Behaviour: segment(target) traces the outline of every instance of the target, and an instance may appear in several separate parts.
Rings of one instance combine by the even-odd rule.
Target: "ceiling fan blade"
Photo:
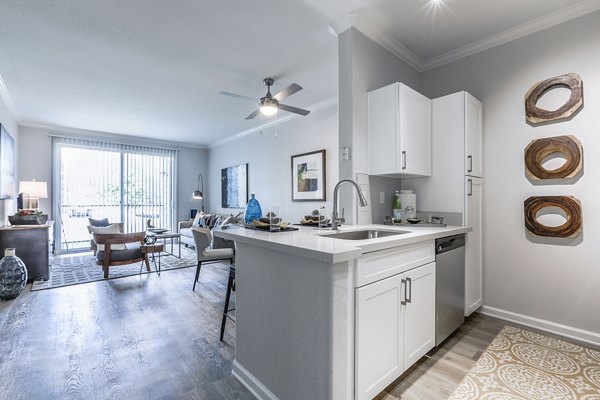
[[[258,101],[257,99],[250,97],[232,93],[223,91],[220,91],[219,94],[223,95],[240,99],[245,100],[251,101],[255,103],[259,102]]]
[[[310,111],[303,109],[287,105],[283,104],[279,104],[279,109],[298,114],[305,116],[309,114],[311,112]]]
[[[288,97],[303,89],[301,86],[295,83],[293,83],[273,96],[276,100],[280,101],[287,97]]]
[[[255,117],[260,113],[260,109],[257,109],[245,118],[247,120],[253,119]]]

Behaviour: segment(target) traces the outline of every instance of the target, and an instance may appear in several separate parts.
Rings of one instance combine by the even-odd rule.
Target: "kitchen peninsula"
[[[236,241],[236,355],[232,372],[258,399],[365,399],[373,397],[434,346],[435,314],[435,239],[470,232],[469,227],[396,228],[380,225],[342,226],[339,232],[302,227],[299,231],[270,233],[240,228],[214,231],[216,236]],[[380,237],[369,239],[356,238],[367,231],[377,231]],[[356,236],[346,241],[343,236]]]

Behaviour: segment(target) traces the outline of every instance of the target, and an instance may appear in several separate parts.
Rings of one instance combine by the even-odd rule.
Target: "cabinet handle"
[[[403,170],[406,169],[406,151],[402,151],[402,168]]]
[[[412,299],[412,279],[410,278],[406,278],[407,285],[406,283],[407,288],[409,285],[410,287],[409,295],[410,296],[406,297],[406,288],[405,291],[406,303],[411,303]]]
[[[468,172],[472,172],[473,168],[473,158],[470,154],[467,158],[468,158],[469,166],[467,173]]]
[[[405,305],[407,304],[406,299],[407,297],[407,287],[406,280],[404,279],[401,280],[401,285],[404,284],[404,298],[405,300],[401,300],[401,305]]]
[[[468,196],[472,196],[473,192],[473,181],[472,179],[468,179],[469,190],[468,191]]]

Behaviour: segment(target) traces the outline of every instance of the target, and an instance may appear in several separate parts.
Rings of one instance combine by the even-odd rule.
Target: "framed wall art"
[[[305,153],[291,156],[292,199],[292,201],[326,201],[326,150],[319,150],[313,152]]]
[[[0,125],[0,199],[8,199],[14,197],[15,175],[14,140],[8,132],[3,125]]]
[[[221,178],[222,208],[245,208],[248,200],[248,164],[241,164],[238,165],[222,169],[221,174]]]

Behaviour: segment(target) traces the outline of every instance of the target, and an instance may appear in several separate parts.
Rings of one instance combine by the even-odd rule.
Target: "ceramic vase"
[[[15,248],[7,248],[5,251],[5,256],[0,261],[0,299],[5,300],[15,299],[23,290],[26,284],[28,276],[26,267],[22,260],[15,255]]]
[[[245,223],[250,224],[256,219],[262,218],[262,212],[260,204],[256,198],[255,199],[255,194],[251,194],[251,198],[248,202],[244,214],[244,219]]]

